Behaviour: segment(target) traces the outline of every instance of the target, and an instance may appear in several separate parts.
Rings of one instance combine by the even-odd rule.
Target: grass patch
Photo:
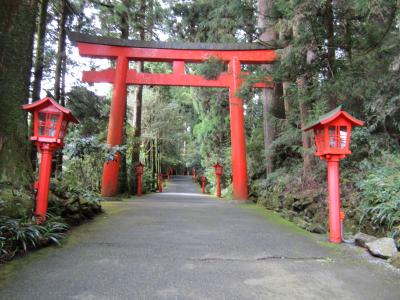
[[[295,224],[283,218],[278,214],[274,212],[268,210],[264,207],[262,205],[249,203],[243,203],[245,204],[240,204],[240,208],[241,207],[254,212],[262,216],[269,221],[275,224],[279,225],[289,231],[296,234],[309,237],[314,238],[314,235],[308,231],[299,227]]]

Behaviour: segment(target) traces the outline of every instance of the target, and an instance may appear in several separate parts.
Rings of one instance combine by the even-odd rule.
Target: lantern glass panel
[[[39,112],[39,117],[38,115],[39,123],[38,127],[39,131],[39,136],[54,137],[56,136],[57,130],[57,126],[60,115],[57,113]]]
[[[62,139],[63,138],[66,132],[67,128],[67,126],[68,122],[65,120],[63,120],[62,123],[59,136]]]
[[[340,148],[343,149],[346,147],[347,143],[348,135],[347,130],[347,126],[340,126]]]
[[[320,151],[324,149],[324,129],[322,128],[315,128],[314,132],[315,134],[315,142],[317,149],[317,151]]]
[[[336,126],[329,126],[329,146],[332,148],[336,148],[337,146],[337,141]]]

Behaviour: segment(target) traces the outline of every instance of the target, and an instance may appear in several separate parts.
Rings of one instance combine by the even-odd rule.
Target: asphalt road
[[[164,193],[105,203],[106,213],[98,217],[94,221],[74,229],[63,246],[43,249],[0,267],[0,299],[80,299],[84,300],[121,299],[347,299],[400,299],[400,273],[375,260],[370,260],[363,250],[345,245],[333,246],[326,242],[327,237],[308,234],[272,216],[264,214],[252,206],[217,199],[197,193],[197,186],[191,183],[190,177],[175,176]]]

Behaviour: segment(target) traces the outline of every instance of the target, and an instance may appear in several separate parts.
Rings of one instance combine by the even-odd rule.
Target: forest
[[[123,145],[111,148],[107,144],[107,131],[112,91],[112,85],[87,84],[81,81],[82,70],[105,69],[115,65],[115,61],[82,59],[68,36],[71,31],[100,36],[134,40],[233,43],[257,43],[276,50],[280,58],[275,64],[243,67],[252,74],[246,81],[240,93],[244,102],[249,198],[311,232],[326,233],[328,228],[327,183],[326,163],[313,155],[315,148],[312,134],[301,130],[325,113],[339,106],[356,118],[365,122],[365,126],[352,129],[351,154],[341,161],[341,203],[345,213],[344,232],[349,235],[360,231],[378,236],[392,236],[400,246],[400,2],[396,0],[213,0],[4,0],[0,12],[0,261],[10,260],[17,253],[52,243],[58,243],[70,226],[79,224],[101,212],[101,179],[104,162],[121,152],[121,165],[119,177],[119,197],[126,198],[137,193],[135,167],[139,161],[145,165],[144,192],[156,192],[158,175],[172,166],[177,174],[186,174],[195,168],[199,185],[203,174],[207,179],[207,192],[215,194],[215,174],[212,166],[217,162],[223,165],[222,194],[224,198],[232,197],[231,144],[228,89],[148,86],[129,86],[127,91],[128,107],[125,122]],[[33,223],[34,191],[33,184],[38,175],[38,153],[28,138],[32,131],[32,121],[20,106],[41,99],[47,95],[70,109],[80,122],[77,126],[70,126],[64,148],[54,154],[48,221],[44,226]],[[226,68],[223,63],[211,59],[202,64],[187,64],[185,72],[215,78]],[[165,73],[172,72],[170,63],[132,62],[128,64],[140,72]],[[275,84],[273,89],[253,89],[251,84],[271,75]]]

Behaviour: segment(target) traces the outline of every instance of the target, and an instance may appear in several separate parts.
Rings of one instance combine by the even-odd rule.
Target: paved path
[[[117,299],[305,299],[400,299],[400,274],[380,264],[368,262],[362,251],[345,246],[331,246],[317,237],[303,232],[255,209],[250,205],[240,205],[197,194],[197,187],[190,182],[190,177],[177,177],[170,184],[166,193],[148,195],[138,199],[130,199],[120,202],[105,202],[107,213],[90,223],[74,229],[63,248],[52,247],[38,251],[24,258],[18,259],[0,268],[0,299],[86,299],[90,300]]]

